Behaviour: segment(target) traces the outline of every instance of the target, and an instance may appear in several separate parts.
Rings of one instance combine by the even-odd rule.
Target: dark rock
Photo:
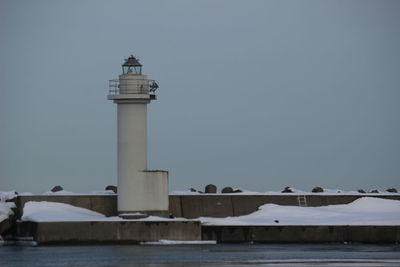
[[[324,192],[324,189],[320,187],[314,187],[312,190],[313,193],[320,193]]]
[[[107,185],[109,186],[106,186],[105,190],[110,190],[114,192],[116,195],[118,191],[117,189],[117,186],[111,185]]]
[[[236,189],[231,193],[241,193],[244,192],[240,189]]]
[[[370,189],[369,193],[379,193],[379,190],[375,189],[371,190]]]
[[[232,187],[224,187],[221,192],[222,193],[233,193],[233,191],[234,191]]]
[[[208,184],[205,188],[205,193],[216,193],[217,191],[217,187],[213,184]]]
[[[386,190],[387,192],[394,193],[398,193],[397,189],[395,188],[390,188]]]
[[[289,187],[285,187],[281,192],[282,193],[294,193],[294,190],[293,189]]]
[[[51,192],[56,192],[64,190],[62,186],[56,185],[58,186],[54,186],[51,190]]]
[[[362,189],[358,189],[358,192],[361,193],[366,193],[366,191]]]

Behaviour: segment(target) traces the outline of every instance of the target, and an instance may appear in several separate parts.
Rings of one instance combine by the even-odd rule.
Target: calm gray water
[[[350,244],[325,245],[293,244],[219,244],[215,245],[118,245],[86,246],[0,246],[0,267],[45,266],[144,266],[200,266],[279,266],[400,266],[400,245],[372,245]]]

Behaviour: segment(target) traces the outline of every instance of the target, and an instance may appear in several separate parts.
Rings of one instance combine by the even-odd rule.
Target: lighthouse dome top
[[[139,61],[139,59],[135,58],[132,54],[129,58],[125,59],[125,61],[123,65],[121,66],[142,66]]]
[[[142,64],[140,64],[139,60],[132,55],[128,58],[127,58],[122,66],[123,74],[132,74],[141,75],[142,71]]]

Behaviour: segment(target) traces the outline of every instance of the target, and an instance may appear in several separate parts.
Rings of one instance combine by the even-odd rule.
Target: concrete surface
[[[199,221],[127,221],[123,222],[101,221],[95,222],[18,222],[18,237],[31,237],[39,244],[53,244],[110,243],[136,243],[145,241],[172,240],[190,241],[191,240],[201,240],[201,225]]]
[[[256,242],[265,243],[306,243],[349,242],[372,243],[398,243],[400,240],[400,226],[311,226],[206,226],[202,225],[202,240],[215,240],[220,243]]]
[[[18,222],[18,237],[31,237],[39,244],[77,244],[116,243],[135,243],[147,241],[170,240],[179,240],[183,241],[194,240],[214,240],[220,243],[236,243],[249,242],[272,243],[338,243],[348,242],[371,243],[400,243],[400,226],[275,226],[213,226],[201,225],[199,221],[128,221],[125,222]]]
[[[282,205],[298,205],[297,195],[223,195],[208,195],[169,195],[169,212],[176,217],[182,217],[191,219],[201,217],[218,217],[237,216],[249,214],[257,210],[258,207],[264,204],[270,203]],[[18,196],[16,200],[17,210],[17,218],[21,218],[23,205],[28,201],[49,201],[65,203],[99,212],[107,216],[118,216],[117,205],[117,195],[87,195],[59,196],[55,195],[51,196],[45,196],[39,195],[37,196]],[[366,195],[306,195],[307,202],[308,206],[319,206],[339,204],[347,204],[361,197],[378,197],[388,199],[400,200],[400,195],[380,195],[382,196],[364,194]]]
[[[257,210],[259,206],[269,203],[284,205],[299,206],[298,195],[294,194],[270,195],[239,195],[230,194],[224,195],[201,194],[197,195],[170,195],[170,212],[177,217],[193,218],[204,217],[218,217],[237,216],[249,214]],[[388,199],[400,200],[400,195],[371,195],[367,194],[359,195],[319,195],[305,195],[307,206],[321,206],[341,204],[347,204],[361,197],[376,197]]]
[[[20,236],[32,236],[40,243],[47,244],[58,243],[133,243],[143,241],[153,241],[161,239],[184,240],[199,240],[201,235],[204,240],[215,240],[219,242],[284,242],[288,243],[301,242],[311,243],[316,242],[350,242],[373,243],[391,243],[400,242],[400,226],[269,226],[200,226],[200,222],[68,222],[46,223],[20,222],[17,228]],[[283,205],[298,205],[297,195],[232,195],[191,195],[169,196],[170,211],[177,217],[195,218],[202,216],[215,217],[238,216],[254,212],[261,204],[272,203]],[[65,203],[93,210],[109,216],[114,216],[118,215],[116,195],[84,195],[60,196],[54,195],[52,196],[18,196],[16,200],[17,209],[15,214],[21,217],[23,204],[29,201],[51,201]],[[377,197],[400,200],[400,195],[367,195],[306,195],[308,206],[317,206],[339,204],[346,204],[364,196]],[[0,228],[10,227],[4,222]]]
[[[0,235],[4,233],[6,231],[11,227],[11,224],[9,219],[6,219],[0,222]]]

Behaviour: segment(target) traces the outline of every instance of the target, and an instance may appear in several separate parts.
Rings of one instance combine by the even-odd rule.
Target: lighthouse
[[[156,91],[158,87],[157,83],[153,80],[149,80],[146,75],[142,75],[142,66],[137,58],[132,55],[122,64],[122,73],[117,80],[109,80],[109,90],[108,99],[113,101],[117,106],[117,134],[118,204],[118,212],[121,217],[128,218],[132,218],[149,215],[168,216],[168,172],[159,170],[148,170],[147,161],[147,105],[152,101],[156,100]]]

